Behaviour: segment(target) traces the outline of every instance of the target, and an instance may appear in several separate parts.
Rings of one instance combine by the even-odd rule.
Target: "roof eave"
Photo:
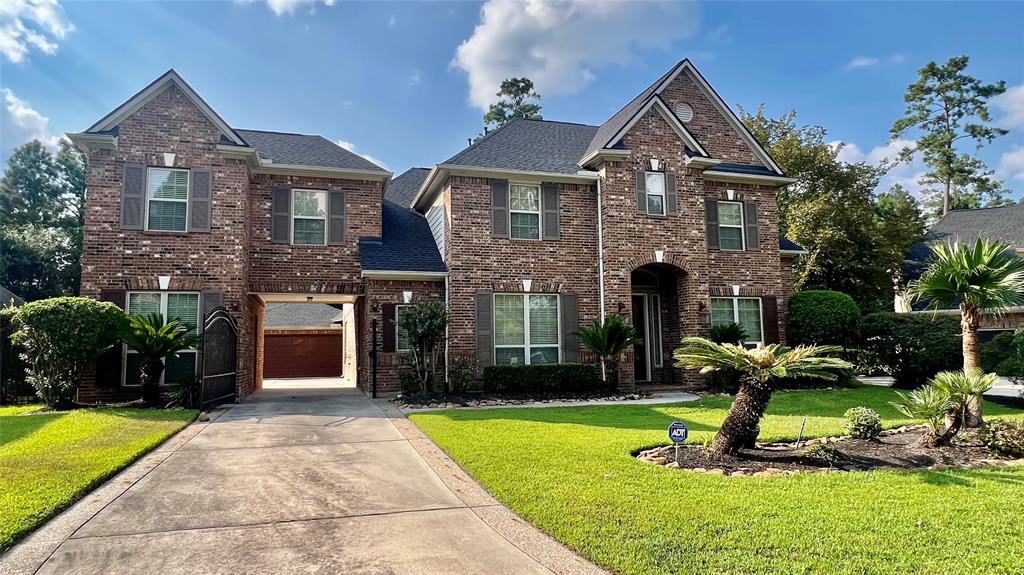
[[[809,253],[807,250],[798,250],[784,249],[780,249],[779,251],[781,255],[790,256],[796,256],[805,255]]]
[[[385,270],[373,270],[363,269],[360,276],[367,279],[388,280],[443,280],[448,276],[448,272],[428,271]]]
[[[585,169],[602,161],[622,161],[626,159],[631,155],[632,151],[625,149],[616,149],[601,148],[592,151],[584,156],[577,165]]]
[[[754,174],[750,174],[718,171],[713,169],[707,169],[702,172],[702,177],[707,180],[738,183],[745,183],[775,185],[779,186],[786,185],[796,182],[796,178],[781,176]]]
[[[432,200],[437,188],[437,184],[444,181],[445,177],[452,175],[501,179],[513,179],[518,178],[532,180],[541,180],[549,182],[570,183],[590,183],[600,179],[600,174],[582,169],[574,174],[565,173],[507,169],[501,168],[445,164],[438,164],[430,172],[414,198],[411,207],[415,210],[425,207],[428,201]]]
[[[117,148],[117,136],[109,134],[73,133],[67,133],[66,135],[70,141],[87,153],[97,149],[110,149],[112,150]]]

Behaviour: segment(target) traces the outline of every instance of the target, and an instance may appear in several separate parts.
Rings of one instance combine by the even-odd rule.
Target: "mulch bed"
[[[452,394],[432,393],[428,394],[400,395],[392,400],[401,407],[410,409],[427,408],[448,408],[494,406],[513,406],[537,403],[603,401],[625,401],[643,399],[649,395],[638,393],[627,394],[603,391],[578,392],[503,394],[472,393]]]
[[[990,450],[973,439],[970,433],[961,434],[949,445],[938,448],[924,448],[918,444],[925,432],[922,426],[911,426],[887,431],[876,441],[839,437],[815,439],[799,444],[793,443],[758,444],[757,449],[742,449],[737,455],[722,459],[712,459],[702,446],[680,446],[679,461],[675,460],[675,446],[665,446],[641,451],[636,458],[646,463],[717,475],[740,476],[758,476],[789,475],[805,472],[819,473],[882,470],[921,470],[962,469],[987,466],[1024,465],[1024,459],[1010,459],[994,456]],[[823,444],[838,451],[840,455],[838,461],[827,461],[806,452],[816,444]]]

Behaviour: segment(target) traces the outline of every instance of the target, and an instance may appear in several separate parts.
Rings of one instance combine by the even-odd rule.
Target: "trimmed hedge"
[[[524,393],[602,390],[606,385],[598,376],[598,372],[594,365],[564,363],[559,364],[525,365],[492,365],[484,368],[482,381],[483,391],[499,393]]]
[[[859,325],[862,311],[850,296],[841,292],[826,290],[808,290],[794,293],[788,303],[788,340],[793,345],[836,345],[850,348],[858,339]]]
[[[862,350],[867,353],[882,371],[894,377],[896,388],[912,389],[921,385],[940,371],[955,371],[961,369],[963,362],[959,315],[945,314],[900,314],[889,312],[868,314],[861,321]]]

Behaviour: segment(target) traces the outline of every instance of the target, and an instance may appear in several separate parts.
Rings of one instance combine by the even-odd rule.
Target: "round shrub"
[[[879,436],[882,430],[881,418],[877,412],[867,407],[858,406],[848,409],[844,414],[845,421],[844,425],[847,434],[856,439],[872,440],[876,440]]]
[[[1024,457],[1024,423],[1015,420],[993,419],[979,429],[978,439],[996,454],[1014,457]]]
[[[836,345],[848,347],[857,341],[859,323],[861,315],[859,307],[849,295],[839,292],[827,290],[808,290],[795,293],[789,300],[788,309],[789,342],[793,345]]]

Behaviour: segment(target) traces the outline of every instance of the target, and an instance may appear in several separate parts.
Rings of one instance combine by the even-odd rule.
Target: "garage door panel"
[[[342,375],[344,362],[343,345],[343,334],[297,334],[293,333],[281,334],[265,332],[264,378],[310,377],[334,377]]]

